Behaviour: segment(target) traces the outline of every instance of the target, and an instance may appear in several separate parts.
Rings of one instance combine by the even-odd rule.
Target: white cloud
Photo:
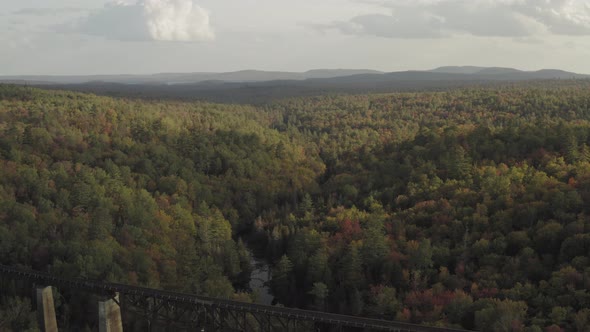
[[[418,38],[438,38],[461,34],[488,37],[515,37],[522,38],[547,33],[558,35],[590,35],[590,5],[584,0],[417,0],[413,1],[403,0],[363,0],[367,2],[380,5],[383,10],[379,13],[357,16],[347,21],[339,21],[321,27],[325,29],[336,29],[346,34],[373,35],[384,37],[413,39]]]
[[[108,3],[101,9],[92,13],[88,16],[67,29],[86,34],[100,36],[111,39],[127,41],[175,41],[188,42],[213,40],[215,36],[210,24],[209,13],[192,0],[137,0],[133,2],[119,0]]]

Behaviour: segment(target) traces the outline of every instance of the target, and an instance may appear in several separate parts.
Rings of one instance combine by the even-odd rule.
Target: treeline
[[[279,304],[440,326],[450,326],[489,331],[585,330],[590,323],[590,144],[590,82],[554,87],[507,87],[440,92],[347,96],[326,96],[291,99],[256,108],[250,106],[115,99],[68,92],[55,92],[9,86],[0,86],[0,262],[71,276],[81,276],[251,301],[253,297],[245,292],[250,270],[250,254],[241,236],[262,248],[273,265],[272,290]]]

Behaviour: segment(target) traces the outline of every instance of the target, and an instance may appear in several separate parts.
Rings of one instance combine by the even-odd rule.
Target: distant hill
[[[443,66],[445,67],[440,67],[435,69],[429,70],[429,72],[440,73],[461,74],[474,74],[486,69],[485,67],[469,66]]]
[[[487,75],[491,75],[510,74],[514,74],[523,73],[523,71],[512,68],[492,67],[488,68],[485,68],[477,72],[476,74],[483,75],[481,74]]]
[[[494,67],[459,66],[446,66],[427,71],[428,73],[445,74],[455,74],[468,75],[474,78],[480,79],[501,80],[518,80],[541,79],[570,79],[589,78],[590,76],[561,70],[549,69],[544,69],[536,71],[524,71],[512,68]]]
[[[430,72],[439,73],[464,74],[497,74],[516,73],[520,73],[523,71],[512,68],[494,67],[488,67],[466,66],[447,66],[441,67],[428,71]]]
[[[280,80],[301,80],[319,78],[330,78],[354,75],[359,74],[372,74],[383,73],[375,70],[355,69],[318,69],[300,73],[296,72],[262,71],[256,70],[246,70],[233,72],[217,73],[198,72],[196,73],[162,73],[150,75],[94,75],[72,76],[42,76],[38,75],[20,76],[0,76],[0,82],[8,83],[21,82],[27,82],[33,84],[77,84],[93,82],[97,82],[131,84],[178,84],[195,83],[211,81],[234,82],[256,82]]]
[[[330,78],[348,76],[363,74],[382,74],[384,73],[379,71],[373,70],[368,70],[364,69],[360,70],[354,69],[319,69],[315,70],[311,70],[304,73],[305,79],[318,78]]]
[[[590,75],[584,75],[560,70],[550,69],[535,71],[523,71],[511,68],[466,66],[468,67],[443,67],[426,71],[405,71],[386,73],[369,70],[324,69],[307,71],[302,73],[282,72],[272,72],[249,70],[225,73],[196,73],[182,74],[166,73],[142,76],[127,75],[111,76],[68,76],[54,77],[48,76],[0,77],[0,81],[16,84],[25,84],[48,88],[72,90],[114,96],[163,99],[204,100],[219,102],[242,103],[265,103],[273,100],[291,97],[313,96],[332,93],[382,93],[400,91],[438,91],[471,86],[486,86],[518,82],[545,81],[566,80],[590,79]]]
[[[523,71],[511,68],[464,66],[458,67],[448,66],[426,71],[406,71],[387,73],[373,70],[361,69],[319,69],[302,72],[288,72],[249,70],[221,73],[207,73],[203,72],[191,73],[164,73],[149,75],[105,75],[83,76],[0,76],[0,82],[7,83],[38,85],[51,84],[84,84],[94,82],[130,84],[167,85],[206,83],[217,85],[224,82],[229,83],[248,83],[259,82],[325,80],[337,85],[346,84],[352,80],[370,81],[376,84],[381,82],[407,80],[412,81],[454,80],[466,81],[481,80],[485,81],[490,80],[512,81],[536,79],[573,79],[586,78],[590,76],[552,69],[545,69],[537,71]]]

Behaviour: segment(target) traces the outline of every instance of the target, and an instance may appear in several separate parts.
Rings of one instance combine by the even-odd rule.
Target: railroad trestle
[[[181,330],[202,331],[258,331],[269,332],[278,331],[282,332],[327,331],[367,331],[422,332],[461,331],[463,330],[430,327],[391,321],[272,306],[235,301],[127,285],[79,278],[63,278],[46,273],[0,265],[0,290],[12,289],[31,290],[36,286],[51,286],[60,290],[75,291],[92,294],[103,298],[116,300],[123,311],[123,319],[140,319],[145,322],[149,331],[177,331]]]

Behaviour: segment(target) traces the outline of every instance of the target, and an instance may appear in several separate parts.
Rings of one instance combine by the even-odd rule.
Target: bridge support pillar
[[[58,332],[54,303],[53,295],[51,286],[46,287],[38,287],[36,290],[37,314],[38,322],[39,329],[44,332]]]
[[[114,298],[107,300],[103,301],[99,301],[98,310],[99,308],[99,332],[123,332],[121,313],[119,302],[119,293]]]

